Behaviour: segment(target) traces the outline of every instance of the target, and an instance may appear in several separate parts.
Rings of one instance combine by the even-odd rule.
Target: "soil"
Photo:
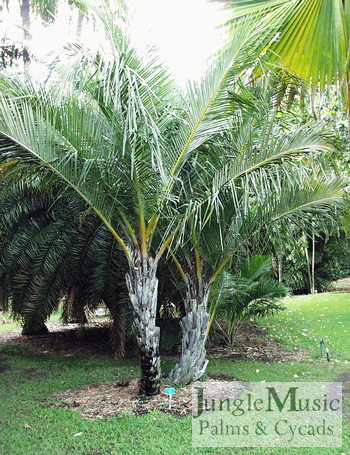
[[[21,336],[21,330],[14,330],[0,334],[0,345],[9,345],[29,348],[33,352],[45,355],[56,355],[65,357],[75,355],[82,355],[106,357],[114,357],[109,340],[109,320],[103,320],[101,321],[94,321],[82,329],[78,324],[47,323],[49,331],[47,334],[32,336]]]

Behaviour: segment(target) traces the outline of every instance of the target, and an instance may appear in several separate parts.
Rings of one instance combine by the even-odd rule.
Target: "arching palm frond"
[[[93,213],[89,211],[84,203],[73,194],[57,199],[57,190],[51,195],[41,190],[24,186],[14,189],[1,204],[2,217],[1,232],[6,233],[1,246],[1,284],[7,287],[13,313],[24,321],[24,334],[40,330],[48,316],[57,309],[59,304],[63,303],[63,317],[68,320],[70,316],[82,323],[86,322],[85,310],[94,310],[102,301],[106,304],[117,326],[113,333],[116,349],[123,350],[123,327],[122,318],[125,298],[124,277],[120,263],[120,250],[115,248],[112,235]],[[98,272],[99,267],[104,269],[104,274]],[[107,243],[109,247],[101,247]]]
[[[185,214],[186,225],[182,227],[181,249],[185,259],[179,266],[187,286],[187,313],[183,321],[184,337],[182,355],[179,363],[170,374],[170,382],[183,382],[195,377],[205,371],[205,342],[210,324],[210,317],[207,311],[210,288],[231,258],[251,240],[252,235],[266,226],[282,219],[303,219],[316,212],[326,214],[332,205],[342,205],[342,197],[347,180],[323,170],[318,160],[318,153],[331,147],[327,131],[314,124],[287,130],[286,125],[278,121],[278,117],[271,115],[263,119],[258,109],[255,116],[247,112],[247,116],[242,116],[242,129],[221,136],[217,149],[223,165],[218,168],[210,164],[210,154],[198,154],[192,174],[190,183],[184,179],[183,192],[188,191],[192,195],[183,199],[190,202],[179,207]],[[188,359],[196,358],[197,367]]]

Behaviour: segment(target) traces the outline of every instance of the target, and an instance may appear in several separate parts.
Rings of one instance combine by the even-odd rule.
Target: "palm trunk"
[[[310,294],[312,294],[312,275],[310,265],[309,252],[307,247],[305,247],[305,253],[307,261],[307,269],[308,273],[309,283]]]
[[[80,9],[79,12],[77,26],[77,33],[76,35],[79,40],[81,38],[81,34],[82,30],[83,22],[85,15]]]
[[[45,318],[34,313],[27,313],[23,315],[23,322],[22,335],[29,336],[43,335],[47,333],[48,333],[48,329],[46,325],[45,324]]]
[[[179,362],[169,374],[168,381],[172,384],[184,384],[199,379],[205,372],[208,362],[205,347],[208,334],[208,329],[211,315],[207,312],[207,308],[210,286],[199,285],[198,292],[193,292],[190,283],[190,279],[186,279],[186,293],[185,306],[186,314],[182,319],[180,324],[182,329],[182,352]]]
[[[138,346],[141,364],[141,386],[140,393],[149,396],[158,394],[160,389],[161,375],[159,346],[160,338],[160,329],[156,325],[158,280],[156,276],[157,264],[152,258],[142,261],[138,252],[132,254],[129,263],[129,272],[126,276],[126,282],[134,315],[134,319],[133,326]]]
[[[123,357],[125,352],[126,330],[125,313],[124,306],[122,302],[118,302],[114,295],[114,298],[106,299],[105,304],[108,309],[113,320],[112,326],[110,330],[110,340],[112,347],[114,351],[115,358]]]
[[[237,334],[242,324],[242,322],[241,320],[236,318],[232,326],[231,325],[232,330],[230,334],[229,332],[228,339],[228,343],[229,347],[233,348],[236,346],[236,342]]]
[[[282,283],[283,281],[283,271],[282,254],[280,253],[278,253],[278,272],[279,282]]]
[[[28,0],[22,0],[21,5],[21,11],[22,23],[24,36],[24,40],[26,41],[30,40],[30,35],[29,31],[30,27],[30,1]],[[29,52],[27,46],[23,45],[23,55],[24,69],[27,74],[29,74],[30,65],[30,61]]]
[[[313,230],[312,239],[312,260],[311,279],[311,294],[315,294],[315,234]]]
[[[345,85],[346,91],[346,108],[347,112],[348,128],[348,133],[350,137],[350,84],[349,71],[347,71],[346,74],[346,87]]]
[[[30,7],[29,0],[22,0],[21,7],[22,27],[23,25],[24,31],[24,39],[27,40],[30,38],[29,32],[30,24]]]

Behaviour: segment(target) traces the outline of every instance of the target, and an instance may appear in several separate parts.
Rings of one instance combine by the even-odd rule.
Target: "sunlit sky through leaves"
[[[161,46],[159,50],[161,58],[167,61],[176,79],[182,81],[191,78],[199,78],[204,72],[208,57],[220,48],[223,42],[225,35],[223,30],[214,29],[225,20],[226,14],[219,10],[219,5],[214,3],[208,3],[204,0],[179,0],[175,2],[160,0],[134,0],[136,9],[132,26],[133,33],[136,45],[142,45],[145,35],[152,42]],[[137,33],[133,32],[135,27]]]
[[[148,45],[156,47],[161,60],[167,64],[178,83],[182,85],[187,79],[198,79],[205,71],[207,59],[222,46],[225,36],[225,30],[215,28],[226,20],[227,13],[220,10],[220,5],[215,3],[208,3],[204,0],[178,0],[174,2],[166,0],[130,0],[131,23],[129,29],[133,44],[141,50],[146,49]],[[30,46],[36,56],[41,57],[71,41],[75,40],[78,13],[62,1],[59,7],[54,26],[43,27],[40,20],[31,14],[31,28],[32,38]],[[0,31],[1,37],[6,37],[18,41],[22,41],[21,21],[19,3],[12,1],[8,13],[5,7],[0,14]],[[90,46],[97,40],[91,31],[92,23],[85,20],[83,24],[82,41]]]

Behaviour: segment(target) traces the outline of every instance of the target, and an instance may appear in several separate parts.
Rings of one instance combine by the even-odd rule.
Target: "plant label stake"
[[[320,342],[321,350],[321,357],[323,357],[323,345],[324,345],[326,353],[327,361],[330,362],[329,351],[329,350],[323,338]]]
[[[165,389],[166,395],[170,396],[169,397],[169,410],[171,410],[171,400],[172,394],[175,394],[175,388],[173,387],[169,387],[171,388],[167,388]]]

